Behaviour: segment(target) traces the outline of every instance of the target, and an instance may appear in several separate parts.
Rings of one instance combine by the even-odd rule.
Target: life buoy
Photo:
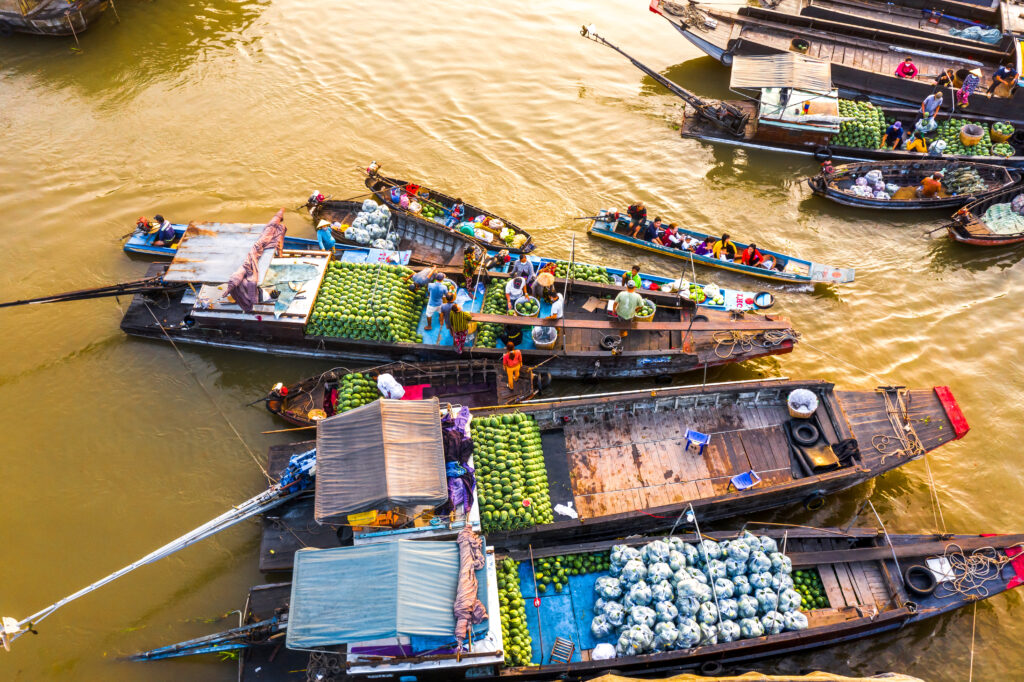
[[[808,421],[793,425],[792,428],[792,436],[794,441],[801,445],[808,446],[812,445],[818,441],[820,437],[820,432],[816,425]]]
[[[924,566],[919,564],[915,564],[908,567],[904,572],[904,582],[906,589],[911,593],[923,597],[931,595],[937,587],[937,580],[931,570]]]
[[[814,158],[819,161],[824,161],[832,159],[833,155],[831,149],[826,146],[817,146],[814,151]]]

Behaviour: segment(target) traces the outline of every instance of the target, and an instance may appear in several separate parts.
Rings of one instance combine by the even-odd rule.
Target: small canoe
[[[296,426],[313,426],[320,420],[341,411],[338,399],[339,385],[348,374],[363,374],[368,380],[372,373],[389,373],[407,389],[406,399],[426,399],[437,397],[440,401],[474,408],[514,404],[534,396],[549,377],[540,372],[535,375],[528,369],[531,380],[518,382],[514,391],[509,390],[499,363],[484,359],[411,364],[398,361],[358,372],[344,368],[335,368],[284,387],[278,387],[269,392],[265,399],[267,410]]]
[[[775,259],[776,267],[772,269],[717,259],[710,255],[699,255],[689,251],[665,246],[630,236],[629,229],[629,219],[622,213],[602,209],[588,227],[588,234],[674,258],[765,279],[790,283],[845,283],[854,281],[854,270],[819,264],[759,247],[760,252]],[[716,241],[720,236],[680,228],[679,233],[701,240],[710,237]],[[748,245],[734,240],[734,243],[741,252]]]
[[[183,235],[189,226],[185,224],[172,224],[176,235],[170,246],[155,246],[156,237],[155,232],[150,233],[144,230],[137,229],[124,243],[123,250],[128,253],[167,258],[173,258]],[[284,247],[288,249],[301,250],[319,250],[317,240],[285,236]],[[193,223],[199,230],[210,225],[214,230],[219,223],[198,222],[200,223]]]
[[[840,204],[864,208],[891,210],[917,210],[955,208],[987,197],[1017,184],[1022,180],[1020,170],[989,164],[950,161],[941,159],[923,159],[916,161],[882,161],[847,164],[835,167],[834,172],[827,176],[823,173],[808,179],[808,183],[814,193]],[[900,188],[889,199],[856,195],[853,190],[856,180],[873,171],[881,172],[881,181],[887,185],[896,185]],[[953,182],[952,188],[945,181],[943,192],[933,197],[917,197],[916,190],[922,180],[936,172],[943,172],[946,179]]]
[[[1012,200],[1021,193],[1021,188],[1011,188],[968,204],[958,211],[947,226],[948,235],[957,242],[978,246],[1002,246],[1018,244],[1024,242],[1024,216],[1014,213],[1010,207]]]
[[[404,180],[387,177],[375,173],[367,175],[366,186],[375,194],[377,198],[399,214],[435,227],[439,229],[454,231],[444,225],[444,215],[432,219],[400,207],[400,197],[403,193],[413,195],[420,204],[440,209],[447,213],[456,202],[456,198],[430,188]],[[475,235],[465,235],[473,243],[484,248],[505,248],[511,253],[527,253],[533,250],[535,246],[531,236],[524,230],[505,218],[496,215],[476,206],[463,202],[465,209],[464,221],[475,222]],[[497,229],[489,225],[494,221],[499,221]],[[501,234],[506,234],[509,238],[503,240]]]

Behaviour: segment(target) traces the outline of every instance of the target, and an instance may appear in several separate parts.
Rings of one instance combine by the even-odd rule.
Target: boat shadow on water
[[[960,244],[948,238],[943,230],[932,234],[933,242],[929,249],[932,270],[938,272],[961,269],[973,272],[981,272],[993,268],[1004,270],[1014,267],[1024,258],[1024,249],[1019,245],[1012,245],[979,249],[973,246]]]

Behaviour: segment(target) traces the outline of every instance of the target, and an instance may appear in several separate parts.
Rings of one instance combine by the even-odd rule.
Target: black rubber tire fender
[[[814,158],[819,161],[824,161],[832,159],[833,155],[832,150],[827,146],[817,146],[814,151]]]
[[[709,677],[722,675],[721,674],[724,670],[723,665],[718,661],[705,661],[699,665],[698,670],[701,675]]]
[[[919,597],[926,597],[932,594],[936,589],[938,582],[931,570],[925,566],[920,564],[914,564],[907,567],[904,572],[904,583],[908,592]]]
[[[825,506],[826,500],[825,496],[819,492],[815,492],[806,498],[803,503],[806,510],[811,511],[816,511],[821,509]]]
[[[809,421],[802,421],[792,426],[792,432],[793,440],[800,445],[807,446],[812,445],[818,441],[820,437],[820,432],[817,426]]]

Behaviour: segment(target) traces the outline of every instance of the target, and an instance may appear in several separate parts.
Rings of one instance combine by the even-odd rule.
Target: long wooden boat
[[[53,36],[76,36],[86,30],[109,6],[111,0],[77,0],[70,2],[62,0],[5,0],[0,3],[0,36],[16,32]]]
[[[882,98],[916,107],[934,91],[935,77],[949,69],[981,69],[982,79],[966,107],[958,107],[956,115],[985,116],[1018,124],[1024,123],[1024,92],[1019,88],[1009,95],[1004,87],[997,88],[993,95],[986,94],[993,73],[1004,60],[1013,59],[1020,74],[1022,63],[1020,42],[1015,38],[1010,52],[976,43],[967,45],[910,33],[899,27],[860,26],[812,16],[795,15],[759,7],[743,6],[735,12],[718,10],[695,3],[679,3],[672,0],[652,0],[650,9],[663,17],[689,41],[710,56],[729,66],[735,56],[780,54],[793,51],[795,45],[806,46],[800,53],[831,62],[834,84],[855,93]],[[910,55],[919,69],[919,75],[912,80],[895,76],[896,66]],[[943,112],[951,107],[954,99],[949,91]]]
[[[808,627],[723,642],[711,636],[694,646],[600,660],[591,656],[598,644],[612,640],[595,637],[590,629],[597,601],[594,585],[609,572],[601,568],[624,545],[640,548],[654,538],[633,536],[624,541],[565,543],[557,547],[506,552],[485,545],[483,567],[478,571],[477,595],[486,613],[469,651],[453,650],[454,636],[361,637],[352,624],[351,605],[360,601],[350,590],[329,595],[316,581],[331,573],[351,588],[354,573],[366,574],[368,550],[354,547],[325,550],[305,550],[297,558],[294,582],[257,585],[250,590],[243,613],[243,627],[137,655],[137,661],[231,649],[242,650],[238,680],[292,681],[295,670],[316,674],[344,673],[346,679],[489,680],[588,680],[605,671],[649,676],[707,665],[749,665],[751,661],[842,645],[853,640],[884,634],[891,639],[907,626],[941,616],[1024,584],[1024,534],[892,534],[876,528],[821,529],[795,526],[756,533],[756,539],[770,538],[802,579],[813,581],[822,599],[799,607]],[[563,589],[540,591],[535,574],[556,561],[572,566],[589,554],[592,562],[565,578]],[[457,589],[453,585],[426,598],[409,594],[388,608],[388,618],[428,601],[440,611],[451,609]],[[682,534],[678,540],[695,545],[701,538],[719,543],[750,537],[736,530]],[[311,623],[321,624],[316,653],[301,650]],[[350,608],[309,613],[321,604],[319,596]],[[553,656],[554,637],[571,643],[562,659]],[[444,580],[451,568],[437,568],[436,580]],[[433,543],[425,552],[454,551]],[[410,585],[434,576],[409,576]],[[392,581],[391,574],[383,570],[381,580]],[[393,546],[401,559],[404,548]]]
[[[792,283],[822,282],[827,283],[846,283],[854,280],[854,270],[818,264],[759,247],[759,251],[774,258],[777,265],[771,269],[715,258],[711,254],[700,255],[688,250],[674,248],[632,237],[629,230],[630,220],[622,213],[602,209],[588,227],[588,233],[601,238],[690,262],[770,280]],[[709,237],[717,241],[718,237],[682,227],[679,232],[702,241]],[[740,252],[747,247],[746,243],[734,242]]]
[[[219,230],[221,223],[215,222],[194,222],[187,224],[171,224],[175,232],[175,237],[169,246],[155,246],[156,233],[137,227],[124,243],[123,250],[127,253],[169,259],[174,257],[181,242],[190,228],[192,229],[191,235],[202,231]],[[317,240],[289,236],[284,237],[284,247],[291,250],[319,250]],[[338,249],[345,250],[345,245],[338,245]]]
[[[389,373],[402,385],[415,392],[417,400],[437,397],[440,401],[471,407],[495,406],[518,403],[537,394],[549,378],[542,372],[533,373],[531,369],[526,381],[519,382],[514,390],[509,390],[504,372],[499,364],[491,360],[465,360],[414,364],[397,362],[357,371],[341,367],[334,368],[292,384],[271,390],[264,400],[268,411],[297,426],[315,426],[317,421],[343,411],[338,403],[338,388],[344,384],[344,377],[353,374],[368,378],[377,373]]]
[[[399,197],[403,194],[407,194],[434,207],[449,211],[456,202],[456,198],[434,189],[405,180],[381,175],[377,169],[371,167],[367,172],[366,185],[380,201],[385,203],[398,215],[413,221],[425,223],[435,229],[458,231],[443,224],[443,215],[432,219],[402,207]],[[488,249],[503,248],[512,253],[530,253],[535,247],[532,237],[524,230],[505,218],[489,212],[482,208],[464,202],[465,212],[464,221],[475,222],[479,219],[486,219],[488,223],[495,220],[500,222],[500,227],[493,228],[480,222],[474,235],[463,235],[475,245]],[[507,240],[500,237],[503,232],[509,235]]]
[[[889,210],[920,210],[954,208],[984,199],[1020,183],[1021,175],[1019,170],[979,163],[953,162],[926,158],[921,160],[905,161],[854,163],[837,166],[828,174],[824,171],[808,179],[808,184],[815,194],[844,205],[866,208]],[[933,197],[917,197],[916,190],[922,180],[936,172],[951,174],[969,172],[976,175],[978,186],[968,192],[950,194],[945,191]],[[889,199],[857,195],[851,190],[857,179],[873,171],[880,172],[883,183],[898,185],[901,189]]]
[[[536,421],[541,436],[546,484],[535,484],[549,495],[551,504],[573,509],[578,518],[557,511],[549,522],[508,531],[489,525],[487,512],[503,508],[507,493],[489,483],[485,437],[473,427],[479,498],[489,544],[509,548],[539,547],[670,529],[691,506],[700,519],[713,520],[751,514],[790,504],[821,505],[826,497],[897,468],[967,433],[969,427],[949,388],[920,389],[882,388],[872,391],[841,391],[825,381],[762,380],[527,401],[513,407],[472,409],[473,420],[487,425],[492,417],[523,415]],[[265,524],[259,564],[264,571],[288,571],[293,553],[303,547],[334,547],[339,541],[334,528],[315,524],[310,501],[296,500]],[[808,419],[793,419],[787,407],[787,396],[797,388],[812,391],[819,401],[807,435]],[[316,447],[314,442],[284,445],[271,450],[267,470],[273,473],[283,470],[292,454]],[[686,446],[688,429],[711,437],[703,451]],[[732,478],[754,471],[761,482],[739,491]],[[828,465],[813,464],[826,449],[836,455]]]
[[[968,204],[958,211],[947,226],[947,232],[951,238],[958,242],[976,246],[1004,246],[1024,243],[1024,218],[1022,218],[1018,227],[1008,229],[986,221],[986,212],[994,206],[1001,204],[1009,205],[1012,200],[1021,193],[1020,188],[1013,188]]]

